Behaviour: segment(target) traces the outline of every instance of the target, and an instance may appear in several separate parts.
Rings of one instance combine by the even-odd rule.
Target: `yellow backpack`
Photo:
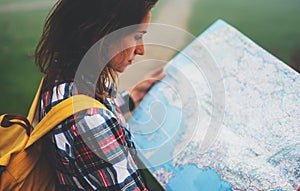
[[[47,163],[40,139],[58,124],[75,113],[90,108],[101,108],[106,109],[104,105],[92,98],[84,95],[77,95],[69,98],[63,101],[51,109],[43,119],[33,128],[32,127],[35,114],[38,105],[42,82],[41,83],[28,114],[27,118],[20,115],[9,115],[5,114],[0,116],[1,125],[0,130],[0,191],[5,190],[28,190],[32,191],[55,190],[55,177],[54,173]]]

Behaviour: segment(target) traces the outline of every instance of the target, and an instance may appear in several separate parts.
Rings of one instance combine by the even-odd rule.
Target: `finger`
[[[162,73],[158,76],[154,77],[147,80],[150,85],[152,85],[157,82],[162,80],[162,79],[166,77],[166,74],[164,73]]]
[[[164,67],[160,67],[152,71],[147,75],[150,77],[154,77],[160,75],[163,71]]]
[[[156,75],[154,76],[161,74],[163,72],[164,68],[165,67],[160,67],[156,69],[152,72],[154,74],[152,75]]]
[[[166,75],[165,73],[160,73],[162,74],[158,74],[160,75],[147,79],[154,83],[160,81],[167,76]]]
[[[134,87],[140,91],[148,91],[156,82],[161,81],[165,76],[166,78],[166,74],[164,73],[162,73],[158,76],[146,79],[138,83],[138,84]]]
[[[167,76],[166,73],[161,73],[160,75],[156,77],[158,80],[161,80]]]

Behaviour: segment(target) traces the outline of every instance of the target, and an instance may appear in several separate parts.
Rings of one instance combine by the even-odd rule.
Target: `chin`
[[[121,68],[117,70],[117,72],[122,73],[126,70],[127,66],[122,68]]]
[[[126,70],[124,69],[117,69],[119,70],[114,70],[119,73],[122,73]]]

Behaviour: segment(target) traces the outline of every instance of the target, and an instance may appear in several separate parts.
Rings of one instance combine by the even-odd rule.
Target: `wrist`
[[[120,104],[120,108],[123,113],[123,114],[133,111],[135,108],[135,103],[131,96],[130,95],[129,91],[122,91],[124,92],[120,92],[117,96],[118,100],[119,98]]]

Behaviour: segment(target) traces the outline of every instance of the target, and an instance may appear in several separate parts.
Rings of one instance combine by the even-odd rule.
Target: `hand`
[[[135,103],[137,103],[141,101],[151,88],[155,83],[163,79],[166,75],[163,71],[163,67],[159,67],[161,68],[156,69],[145,76],[144,80],[143,80],[138,83],[131,89],[130,94],[131,97]]]

